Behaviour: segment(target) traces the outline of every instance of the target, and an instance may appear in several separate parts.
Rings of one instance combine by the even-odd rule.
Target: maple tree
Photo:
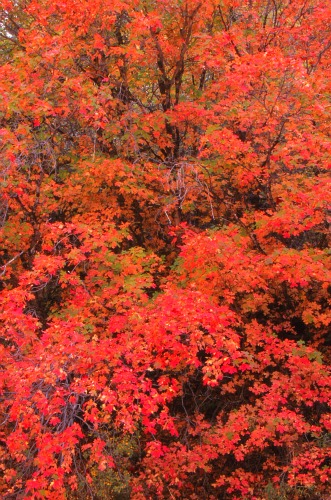
[[[0,491],[3,499],[162,498],[207,499],[328,499],[331,493],[330,253],[331,79],[331,6],[327,0],[207,0],[102,0],[3,0],[0,13],[0,132],[1,150],[0,241],[1,306]]]

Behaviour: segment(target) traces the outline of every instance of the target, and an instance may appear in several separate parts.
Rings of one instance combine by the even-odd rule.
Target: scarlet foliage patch
[[[331,90],[331,4],[324,0],[221,0],[150,0],[5,0],[0,9],[0,186],[0,321],[0,496],[5,499],[183,499],[328,500],[331,494],[330,242]]]

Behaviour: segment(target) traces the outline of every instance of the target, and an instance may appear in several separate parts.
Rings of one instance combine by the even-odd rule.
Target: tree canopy
[[[331,153],[331,2],[323,0],[2,0],[0,15],[0,330],[0,496],[5,499],[184,499],[327,500],[331,493],[331,338],[330,181]]]

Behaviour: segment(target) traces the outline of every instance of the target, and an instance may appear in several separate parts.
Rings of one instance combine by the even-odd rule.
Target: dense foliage
[[[0,496],[5,499],[236,499],[281,500],[329,499],[331,494],[330,242],[331,92],[331,2],[325,0],[2,0],[0,15],[0,188],[1,341],[0,346]]]

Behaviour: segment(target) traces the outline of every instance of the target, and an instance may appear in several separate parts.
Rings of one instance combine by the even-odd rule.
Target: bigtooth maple
[[[3,0],[0,12],[0,131],[1,149],[0,240],[1,309],[0,376],[0,493],[3,499],[155,499],[329,499],[331,492],[330,254],[331,76],[331,4],[325,0],[207,0],[102,0]]]

